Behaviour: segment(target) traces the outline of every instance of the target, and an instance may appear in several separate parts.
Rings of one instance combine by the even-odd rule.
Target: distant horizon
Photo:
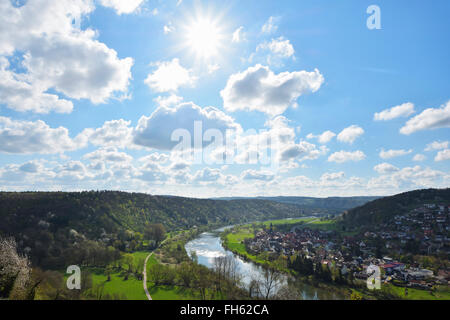
[[[322,197],[318,196],[300,195],[266,195],[244,196],[239,196],[233,195],[229,196],[209,197],[197,197],[180,195],[166,194],[156,194],[138,191],[132,191],[120,190],[108,189],[100,190],[102,189],[95,190],[97,189],[74,190],[70,191],[56,190],[32,190],[14,191],[10,191],[0,190],[0,193],[53,193],[51,192],[59,193],[70,193],[93,192],[113,192],[134,193],[143,194],[153,196],[190,198],[193,199],[218,200],[226,198],[241,198],[245,199],[262,198],[289,198],[291,197],[308,198],[324,199],[331,198],[343,198],[366,197],[376,197],[380,198],[394,196],[398,194],[406,193],[415,191],[432,189],[437,190],[442,190],[449,189],[450,187],[444,187],[442,188],[424,188],[408,190],[392,194],[378,195],[361,195],[339,196],[326,196]]]

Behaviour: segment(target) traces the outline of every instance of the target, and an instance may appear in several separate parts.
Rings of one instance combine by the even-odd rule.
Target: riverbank
[[[318,228],[323,229],[329,227],[331,220],[322,221],[315,217],[306,217],[295,219],[282,219],[265,221],[263,222],[237,226],[232,229],[227,230],[221,233],[220,236],[224,248],[234,253],[245,261],[254,263],[263,268],[274,268],[288,277],[292,277],[297,286],[302,286],[307,285],[324,292],[324,295],[331,299],[335,298],[340,299],[351,299],[353,293],[352,288],[345,286],[338,286],[318,281],[312,276],[302,276],[293,270],[286,267],[288,262],[278,259],[271,260],[270,255],[255,255],[248,252],[244,243],[245,239],[250,239],[254,237],[256,228],[260,227],[269,228],[270,226],[294,228],[313,224]],[[329,293],[335,293],[332,295]]]

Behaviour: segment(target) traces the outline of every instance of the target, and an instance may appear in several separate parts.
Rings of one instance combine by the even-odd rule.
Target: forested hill
[[[374,200],[381,197],[369,196],[341,197],[334,197],[322,198],[308,197],[286,196],[279,196],[277,197],[266,197],[244,198],[240,197],[234,198],[218,198],[216,199],[223,200],[250,199],[255,199],[273,201],[281,203],[295,204],[305,209],[325,210],[331,213],[339,213],[343,211],[363,205],[366,203]]]
[[[426,189],[407,192],[392,196],[381,198],[370,202],[360,207],[354,208],[343,214],[343,223],[349,226],[371,226],[383,223],[390,223],[395,215],[402,215],[415,208],[420,205],[427,204],[433,204],[450,203],[450,188],[446,189]]]
[[[299,206],[260,200],[219,201],[165,196],[153,196],[148,194],[107,191],[99,192],[28,192],[22,193],[0,192],[0,236],[14,236],[22,249],[28,250],[35,264],[50,268],[63,265],[70,259],[64,256],[73,255],[73,251],[87,248],[112,246],[117,249],[129,251],[138,250],[147,224],[161,223],[167,231],[188,229],[194,226],[237,224],[251,221],[303,216],[304,212]]]
[[[184,229],[207,224],[233,224],[251,221],[285,217],[295,217],[300,216],[304,213],[299,207],[292,205],[260,200],[246,200],[222,201],[176,197],[160,196],[153,196],[148,194],[107,191],[95,192],[54,192],[0,193],[0,232],[6,233],[18,231],[27,227],[34,228],[40,221],[42,225],[49,222],[51,230],[68,227],[94,234],[97,229],[103,228],[108,232],[121,228],[141,231],[146,223],[162,223],[167,230]]]

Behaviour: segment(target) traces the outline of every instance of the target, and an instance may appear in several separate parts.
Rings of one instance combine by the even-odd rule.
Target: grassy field
[[[383,286],[383,290],[388,293],[392,294],[399,297],[400,299],[417,300],[450,300],[450,292],[449,288],[440,287],[436,290],[430,293],[430,291],[412,288],[408,288],[408,294],[409,295],[405,296],[405,288],[396,286],[391,284]]]
[[[103,295],[108,294],[112,296],[117,295],[121,296],[125,295],[127,300],[145,300],[147,299],[143,288],[142,281],[138,280],[133,276],[130,276],[126,281],[119,273],[115,273],[111,274],[111,281],[107,281],[107,277],[104,273],[104,269],[96,269],[91,271],[92,276],[93,280],[93,286],[99,285],[103,285]]]
[[[110,297],[119,296],[128,300],[147,300],[143,287],[142,280],[138,280],[132,275],[129,276],[128,280],[124,280],[123,275],[118,272],[111,274],[111,281],[107,281],[107,276],[104,269],[100,268],[94,268],[89,270],[92,275],[93,283],[93,288],[100,286],[102,287],[103,299],[107,293]],[[173,286],[160,286],[156,287],[149,280],[148,284],[148,288],[153,300],[181,300],[196,299],[196,298],[191,290],[187,290],[181,287]],[[149,252],[136,252],[132,254],[136,264],[146,258]],[[147,275],[151,266],[160,263],[153,254],[149,259],[147,265]],[[123,268],[127,268],[126,264]]]
[[[124,275],[120,272],[113,272],[111,275],[111,280],[107,282],[107,276],[104,269],[98,268],[90,270],[93,280],[93,287],[99,286],[103,286],[103,296],[107,294],[111,296],[117,295],[121,296],[125,295],[127,300],[145,300],[147,299],[143,288],[142,281],[135,278],[134,275],[129,275],[128,280],[124,280]],[[141,270],[143,267],[143,261],[150,252],[139,251],[141,252],[135,252],[131,254],[133,258],[133,264],[138,265]],[[128,267],[125,263],[122,268],[127,269]]]
[[[148,286],[149,292],[153,300],[198,300],[192,290],[181,287],[175,286],[160,286],[156,287],[151,284],[153,283],[148,282]]]
[[[271,224],[275,226],[276,225],[288,225],[302,223],[307,223],[315,220],[318,219],[313,217],[310,217],[306,218],[288,219],[284,219],[272,220],[263,222],[261,223],[268,227]]]

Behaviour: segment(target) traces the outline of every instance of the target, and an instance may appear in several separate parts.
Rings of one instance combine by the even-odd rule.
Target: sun
[[[223,44],[223,36],[217,22],[205,17],[201,17],[194,20],[186,27],[186,46],[190,48],[190,50],[194,52],[196,56],[200,58],[207,59],[214,57],[218,55]]]

